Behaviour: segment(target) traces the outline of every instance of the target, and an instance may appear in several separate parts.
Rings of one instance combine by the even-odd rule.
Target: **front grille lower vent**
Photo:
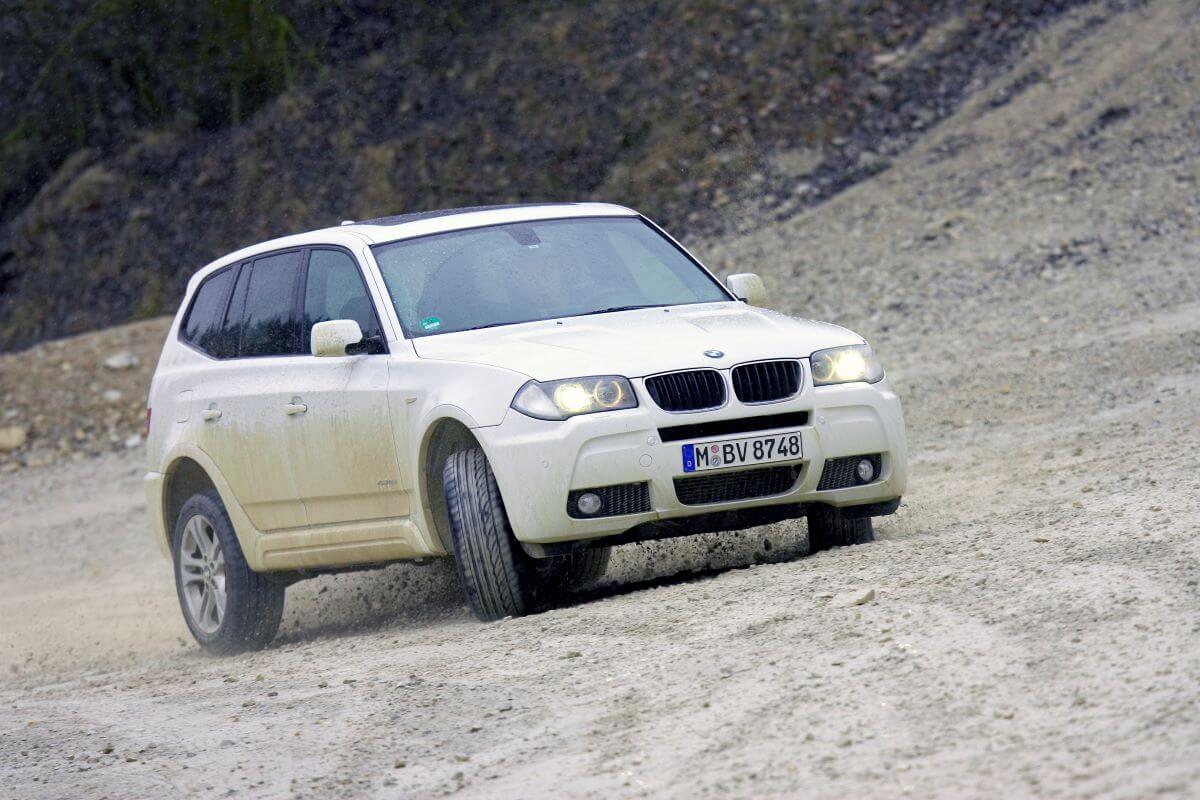
[[[714,370],[703,369],[669,373],[645,378],[645,386],[653,401],[662,409],[669,412],[683,412],[718,408],[726,403],[726,393],[725,382],[721,374]]]
[[[817,489],[821,491],[851,487],[878,480],[881,472],[881,459],[879,454],[826,459]],[[870,461],[873,467],[871,480],[864,482],[858,476],[856,470],[858,463],[865,459]]]
[[[651,510],[649,487],[648,482],[640,482],[569,491],[567,506],[567,512],[570,517],[580,519],[607,517],[647,512]],[[579,496],[590,493],[600,496],[601,506],[597,512],[590,514],[583,513],[578,506]]]
[[[744,500],[782,494],[794,487],[802,467],[795,465],[787,465],[708,475],[678,477],[674,479],[675,492],[679,502],[685,505],[697,505]]]
[[[720,420],[658,428],[660,439],[664,442],[693,440],[740,433],[804,426],[808,424],[808,411],[801,411],[752,417]]]
[[[786,361],[769,361],[740,365],[734,368],[732,374],[734,393],[740,401],[747,404],[773,402],[789,398],[798,393],[801,381],[801,369],[799,361],[790,360]]]

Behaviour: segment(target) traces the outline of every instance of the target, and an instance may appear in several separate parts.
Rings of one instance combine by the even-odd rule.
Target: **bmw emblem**
[[[704,350],[704,355],[710,358],[717,359],[721,358],[725,355],[723,351],[715,349]]]

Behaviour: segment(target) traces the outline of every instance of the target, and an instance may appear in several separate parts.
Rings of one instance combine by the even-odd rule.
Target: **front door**
[[[292,412],[287,421],[287,450],[293,478],[310,526],[349,524],[408,516],[410,509],[409,487],[404,484],[394,442],[392,425],[402,423],[406,408],[389,406],[387,348],[378,317],[355,259],[345,250],[317,248],[310,251],[304,290],[302,333],[307,347],[314,323],[336,319],[352,319],[359,323],[368,349],[363,354],[340,357],[317,357],[307,354],[286,363],[280,387]]]

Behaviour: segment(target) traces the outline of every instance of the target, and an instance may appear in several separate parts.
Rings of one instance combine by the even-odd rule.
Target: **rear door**
[[[409,515],[409,489],[400,470],[393,437],[393,421],[401,425],[406,409],[389,407],[387,346],[377,313],[356,259],[346,250],[333,247],[315,247],[308,251],[302,302],[304,354],[284,363],[281,388],[296,412],[287,421],[287,452],[296,485],[310,525],[349,524]],[[364,354],[341,357],[313,357],[309,343],[313,324],[334,319],[351,319],[358,322],[368,346]]]
[[[286,440],[287,404],[280,387],[285,365],[300,355],[299,321],[295,313],[303,253],[300,249],[262,256],[239,266],[222,329],[214,337],[218,355],[225,357],[209,370],[207,378],[197,383],[195,408],[201,419],[200,447],[214,461],[256,529],[266,531],[303,526],[307,521],[289,467]]]

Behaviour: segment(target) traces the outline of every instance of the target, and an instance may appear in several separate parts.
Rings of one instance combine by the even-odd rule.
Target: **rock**
[[[770,162],[775,171],[785,176],[798,178],[815,172],[820,166],[824,157],[822,151],[818,148],[799,148],[780,151],[771,156]]]
[[[0,451],[8,451],[15,450],[23,446],[28,441],[28,432],[26,428],[19,426],[8,426],[4,427],[0,427]]]
[[[856,606],[863,605],[874,600],[876,595],[874,589],[869,588],[848,591],[840,593],[834,596],[831,602],[831,606],[837,608]]]
[[[111,389],[107,389],[102,394],[103,399],[107,402],[112,403],[119,403],[123,398],[123,394],[119,390]]]
[[[142,445],[143,441],[142,436],[138,434],[134,434],[125,439],[123,444],[126,449],[135,449]]]
[[[887,164],[887,160],[875,152],[869,151],[863,151],[858,157],[856,162],[858,167],[864,169],[874,169]]]
[[[102,364],[107,368],[113,370],[125,370],[133,368],[139,364],[139,360],[131,351],[125,350],[113,354],[106,359]]]

